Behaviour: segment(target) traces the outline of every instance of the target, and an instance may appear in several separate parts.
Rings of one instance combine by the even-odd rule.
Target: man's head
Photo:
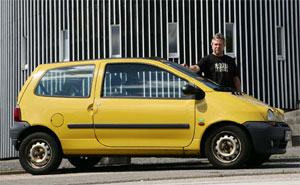
[[[223,35],[221,34],[223,33],[218,33],[214,35],[211,42],[213,53],[216,56],[223,56],[224,49],[226,45],[226,41]]]

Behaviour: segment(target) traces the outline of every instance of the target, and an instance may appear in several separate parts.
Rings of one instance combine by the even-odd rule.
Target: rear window
[[[59,68],[48,70],[39,82],[35,90],[35,94],[41,96],[69,97],[90,97],[91,86],[93,78],[94,71],[95,65],[83,65],[81,66],[75,66]]]

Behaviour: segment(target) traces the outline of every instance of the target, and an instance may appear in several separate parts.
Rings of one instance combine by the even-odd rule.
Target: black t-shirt
[[[236,89],[234,82],[234,77],[239,76],[235,62],[235,60],[231,57],[224,55],[222,57],[218,57],[212,54],[209,55],[201,59],[197,65],[200,67],[200,71],[197,73],[202,76],[202,73],[204,73],[204,76],[212,80],[225,87],[232,87],[230,88]]]

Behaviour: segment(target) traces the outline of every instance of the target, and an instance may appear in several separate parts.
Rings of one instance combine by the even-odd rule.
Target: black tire
[[[80,156],[78,157],[72,157],[68,158],[69,162],[74,166],[77,168],[82,169],[86,169],[93,168],[98,162],[99,164],[99,162],[101,158],[97,157],[84,156]]]
[[[208,160],[212,163],[214,167],[219,168],[239,168],[245,165],[248,159],[252,149],[252,145],[250,139],[247,135],[244,130],[236,126],[230,125],[226,126],[220,127],[211,131],[205,143],[205,153]]]
[[[247,166],[250,167],[255,167],[259,166],[267,161],[268,161],[271,156],[271,154],[257,154],[254,152],[253,152],[246,163]]]
[[[62,160],[62,153],[61,149],[59,145],[53,137],[46,133],[39,132],[28,135],[21,143],[19,151],[19,160],[22,167],[28,172],[35,175],[40,175],[49,173],[52,171],[57,169],[60,164]]]

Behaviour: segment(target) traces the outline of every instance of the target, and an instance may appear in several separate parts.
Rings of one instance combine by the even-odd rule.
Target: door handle
[[[92,104],[88,106],[87,110],[91,112],[93,114],[97,111],[97,107],[95,106],[93,105],[95,104]]]
[[[99,102],[92,104],[89,106],[89,110],[94,114],[97,112],[98,108],[99,105],[100,107],[101,103]]]

